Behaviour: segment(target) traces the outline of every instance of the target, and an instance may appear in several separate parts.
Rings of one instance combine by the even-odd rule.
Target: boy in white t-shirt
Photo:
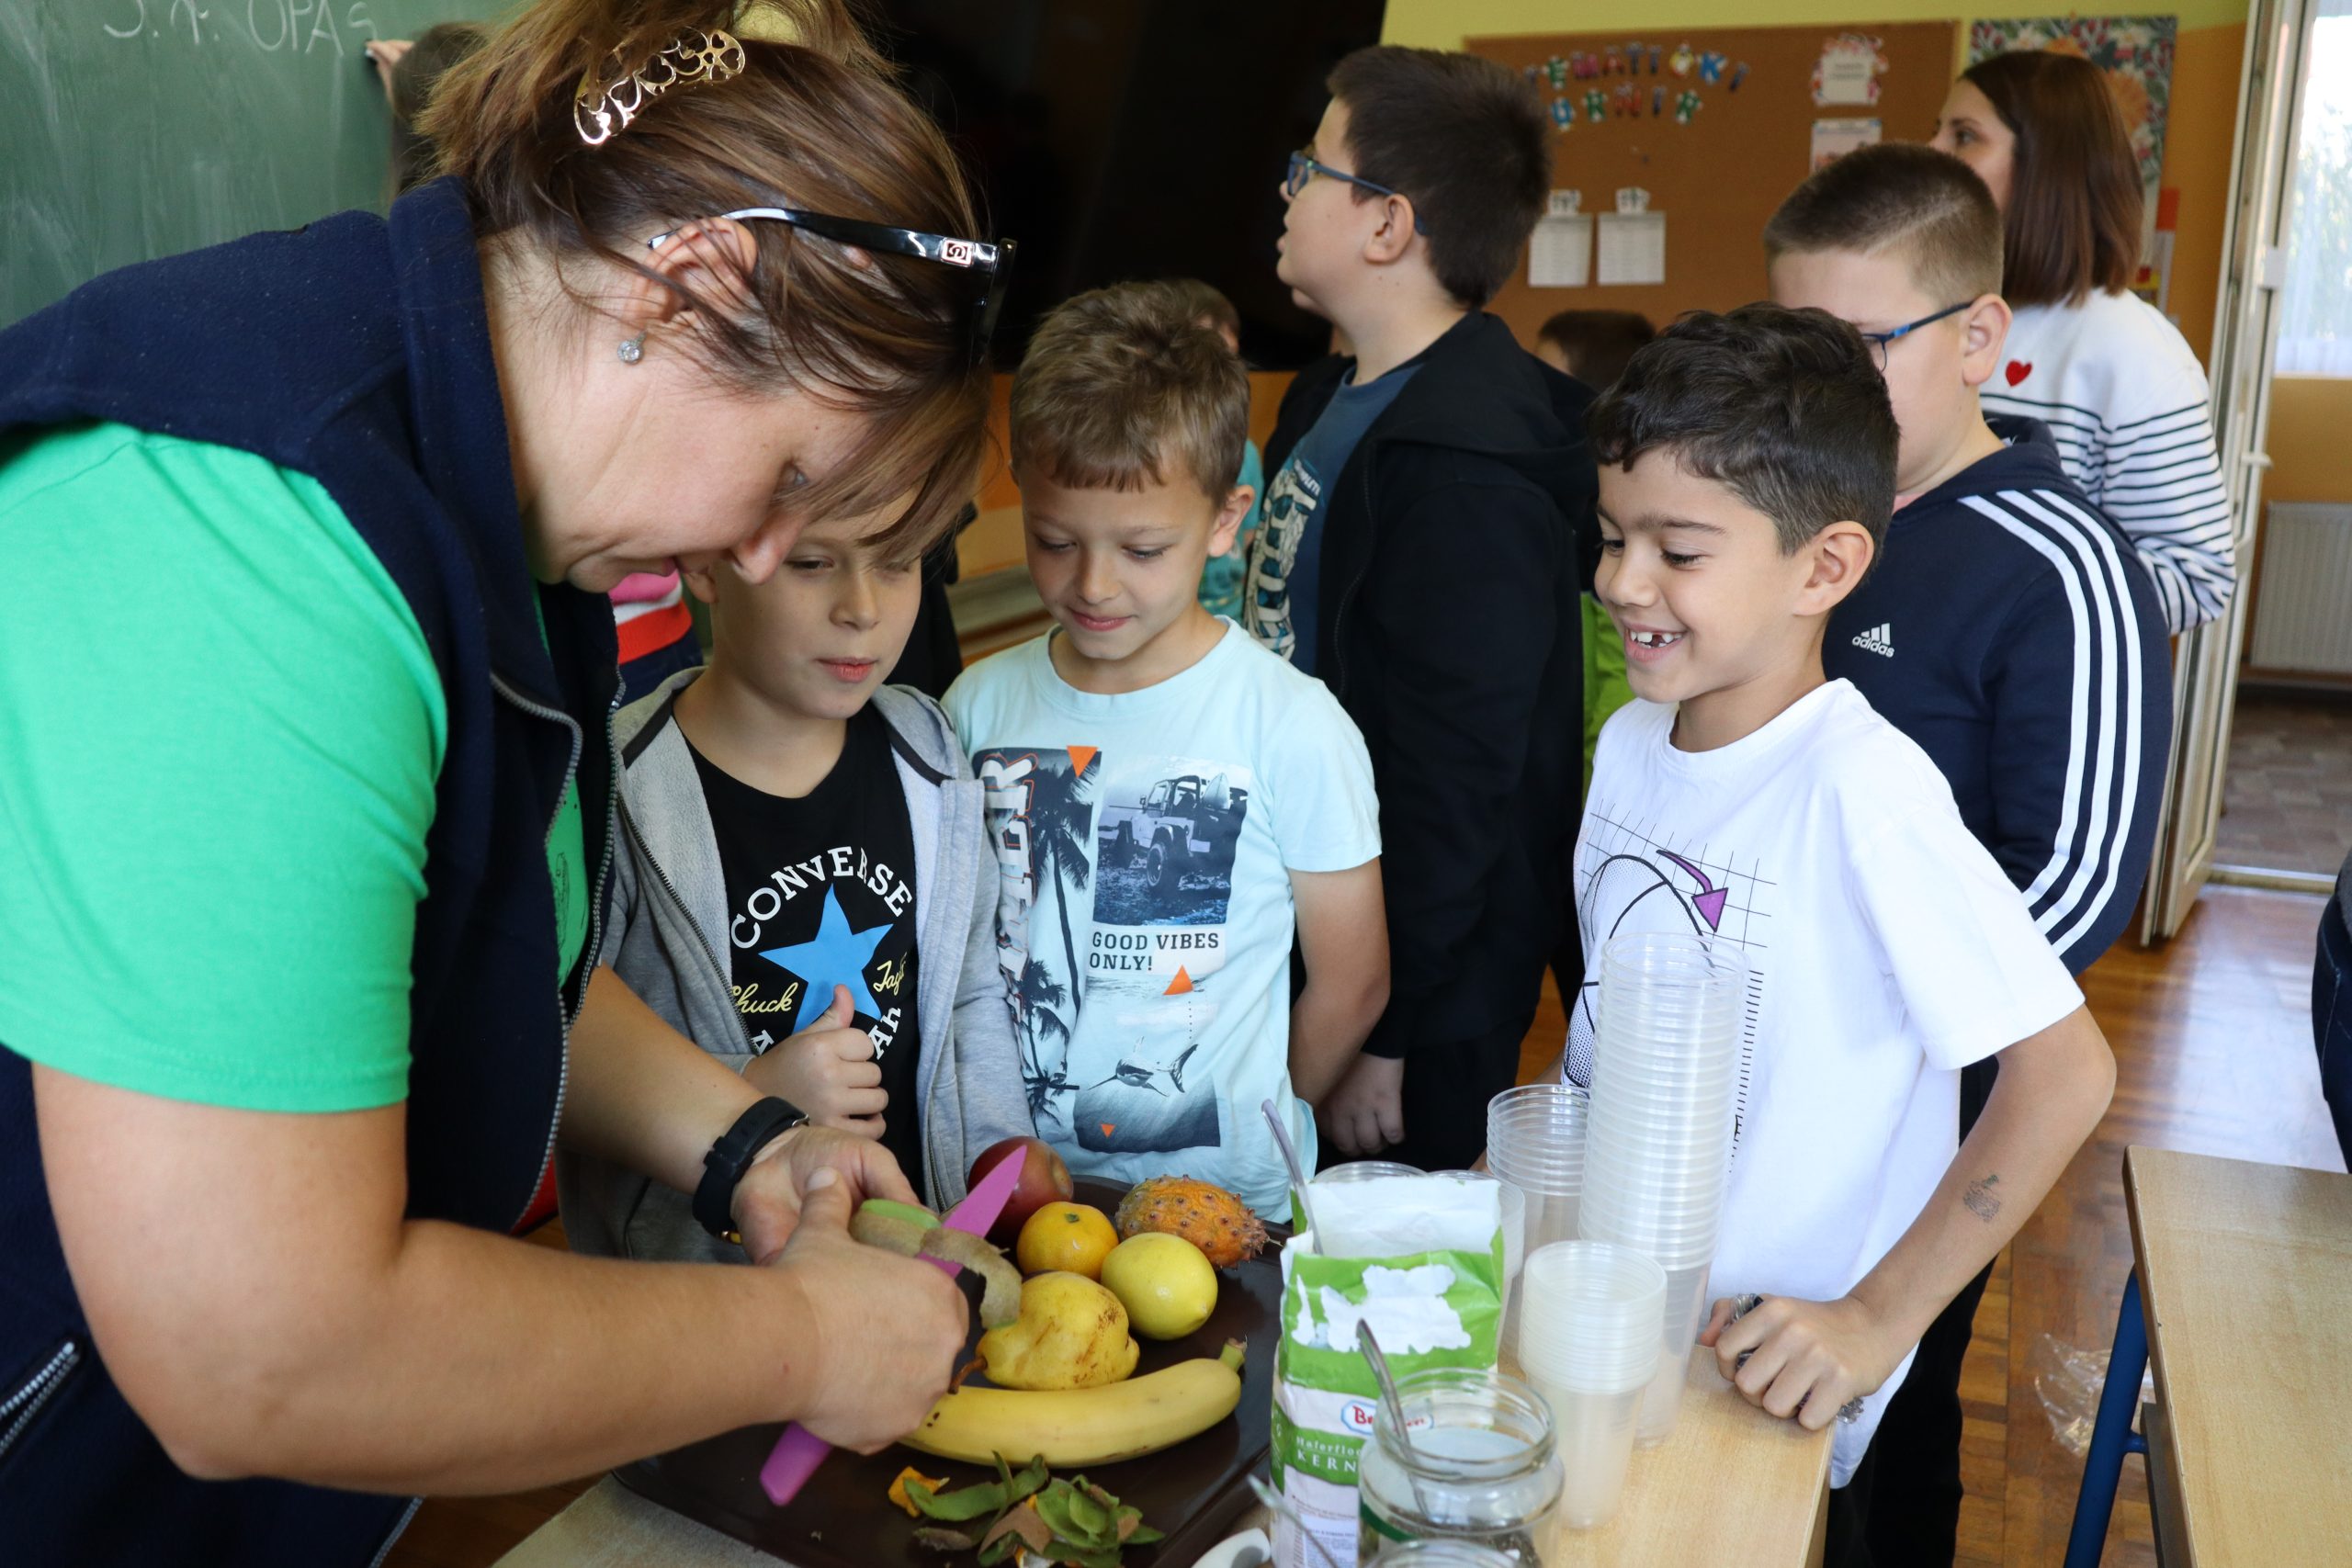
[[[1634,701],[1601,733],[1576,856],[1576,889],[1589,975],[1611,937],[1640,930],[1688,931],[1740,947],[1752,967],[1736,1132],[1706,1341],[1750,1402],[1817,1430],[1858,1395],[1862,1414],[1837,1432],[1829,1562],[1869,1562],[1857,1525],[1868,1494],[1868,1441],[1923,1329],[2030,1215],[2109,1104],[2113,1060],[2076,987],[1995,861],[1963,827],[1947,784],[1927,755],[1821,667],[1825,621],[1870,570],[1892,510],[1898,432],[1875,360],[1853,329],[1823,312],[1760,305],[1686,318],[1641,352],[1590,415],[1604,545],[1595,592],[1623,638]],[[1998,1051],[2004,1066],[1988,1108],[1955,1156],[1958,1068]],[[1574,1010],[1565,1075],[1589,1081],[1597,987],[1589,983]],[[1749,1292],[1766,1299],[1734,1324],[1730,1300]]]
[[[1036,1125],[1078,1173],[1122,1182],[1176,1173],[1224,1185],[1269,1219],[1288,1217],[1289,1183],[1261,1104],[1284,1109],[1311,1168],[1315,1138],[1296,1100],[1317,1102],[1340,1079],[1386,1002],[1388,973],[1375,795],[1363,740],[1329,690],[1199,604],[1194,592],[1210,552],[1227,547],[1253,495],[1234,482],[1247,437],[1250,386],[1239,360],[1170,285],[1130,284],[1081,295],[1050,313],[1035,333],[1011,393],[1011,457],[1022,491],[1028,569],[1057,629],[969,669],[944,701],[986,792],[986,815],[1001,876],[996,942]],[[1294,1001],[1290,971],[1295,935],[1306,978]]]

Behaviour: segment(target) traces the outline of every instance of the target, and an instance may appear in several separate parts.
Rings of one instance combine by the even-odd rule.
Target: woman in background
[[[2230,510],[2215,443],[2207,376],[2181,333],[2155,309],[2129,291],[2141,253],[2144,189],[2127,130],[2101,72],[2080,56],[2018,51],[1975,63],[1952,85],[1931,144],[1966,161],[1984,180],[2005,217],[2005,297],[2015,313],[2003,368],[1981,392],[1985,413],[2034,419],[2051,427],[2069,474],[2126,534],[2152,575],[2169,629],[2177,635],[2222,614],[2237,582]]]

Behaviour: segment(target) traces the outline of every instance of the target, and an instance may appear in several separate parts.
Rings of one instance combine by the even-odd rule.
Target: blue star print
[[[796,1033],[831,1003],[835,985],[848,987],[855,1011],[868,1017],[879,1017],[882,1011],[867,986],[865,972],[876,948],[890,930],[888,920],[863,932],[852,932],[834,889],[829,886],[818,931],[812,941],[796,945],[762,951],[759,955],[802,978],[805,985],[792,1028]]]

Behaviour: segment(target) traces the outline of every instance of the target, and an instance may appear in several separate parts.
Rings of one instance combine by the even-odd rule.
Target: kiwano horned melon
[[[1133,1187],[1118,1209],[1114,1223],[1121,1240],[1147,1232],[1170,1233],[1194,1244],[1216,1267],[1229,1268],[1257,1255],[1266,1244],[1265,1229],[1257,1216],[1232,1193],[1213,1184],[1180,1176],[1149,1179]]]

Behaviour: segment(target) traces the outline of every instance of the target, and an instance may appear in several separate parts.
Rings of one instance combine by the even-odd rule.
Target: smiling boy
[[[1228,545],[1252,495],[1234,482],[1246,438],[1250,388],[1238,360],[1170,285],[1131,284],[1079,296],[1051,313],[1034,336],[1012,391],[1011,454],[1022,497],[1029,570],[1057,630],[967,670],[946,703],[989,794],[989,821],[1001,875],[996,942],[1039,1133],[1061,1149],[1074,1171],[1122,1182],[1179,1172],[1225,1185],[1270,1219],[1289,1214],[1288,1178],[1260,1106],[1271,1100],[1311,1158],[1314,1125],[1296,1102],[1320,1100],[1347,1068],[1386,999],[1388,968],[1371,767],[1356,729],[1326,689],[1199,605],[1195,592],[1204,559]],[[1295,931],[1306,976],[1294,1002],[1290,968]]]
[[[1604,728],[1576,859],[1577,905],[1589,974],[1611,937],[1648,930],[1694,933],[1741,950],[1751,969],[1735,1136],[1712,1289],[1766,1299],[1735,1324],[1722,1300],[1704,1340],[1749,1401],[1818,1430],[1859,1395],[1862,1412],[1835,1439],[1830,1562],[1865,1562],[1870,1440],[1925,1328],[2029,1216],[2107,1106],[2114,1065],[2080,994],[1989,853],[1969,835],[1933,762],[1820,661],[1825,623],[1870,572],[1894,500],[1897,430],[1872,355],[1851,328],[1823,313],[1750,305],[1727,316],[1688,316],[1641,352],[1592,412],[1604,548],[1595,592],[1623,637],[1634,700]],[[2007,1065],[1982,1118],[1955,1153],[1959,1068],[1997,1052]],[[1576,1006],[1563,1068],[1571,1081],[1590,1082],[1594,990]]]

